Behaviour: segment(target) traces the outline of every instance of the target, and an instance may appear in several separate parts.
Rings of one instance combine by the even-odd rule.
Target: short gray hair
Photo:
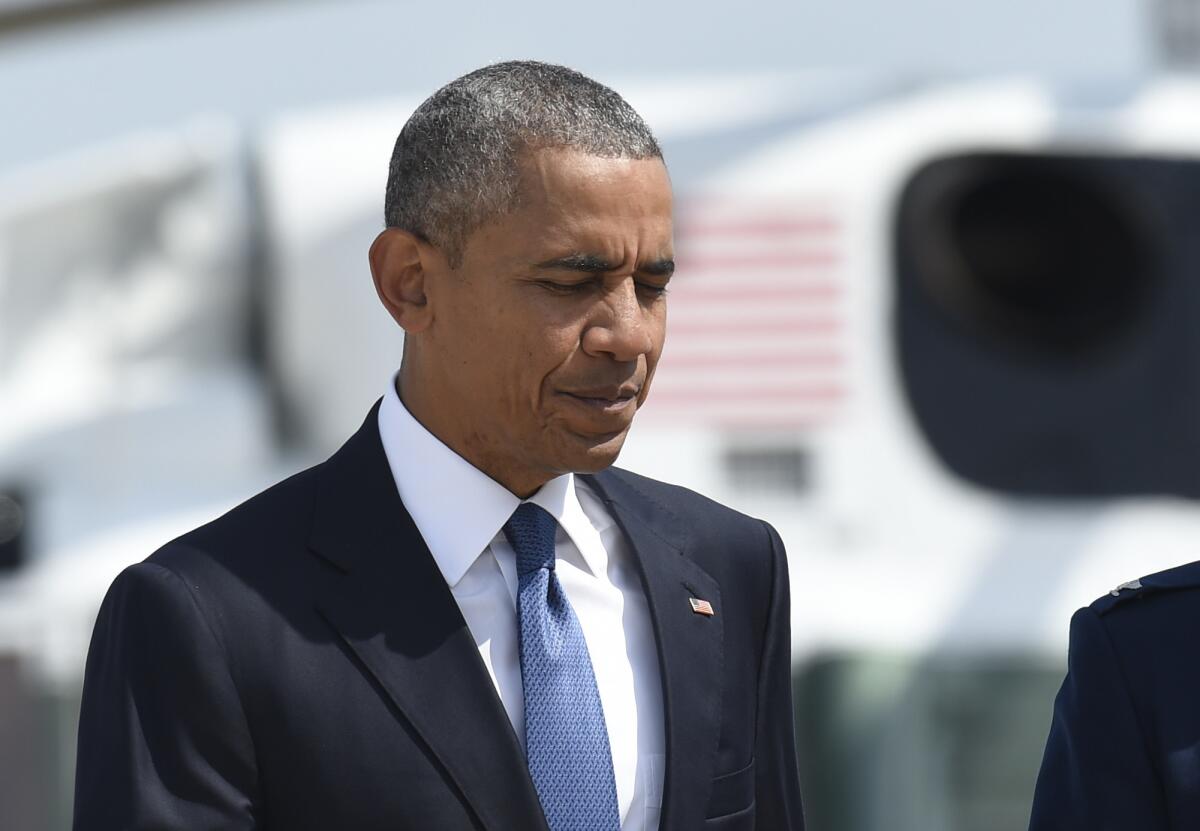
[[[515,208],[520,176],[519,158],[524,153],[547,148],[565,147],[608,158],[662,159],[662,151],[646,123],[620,95],[605,86],[567,67],[531,61],[511,61],[487,66],[460,77],[437,91],[416,109],[399,134],[390,163],[384,210],[386,226],[404,229],[440,247],[453,268],[458,266],[468,237],[482,225]]]

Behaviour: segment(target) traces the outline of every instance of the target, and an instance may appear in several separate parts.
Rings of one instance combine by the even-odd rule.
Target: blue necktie
[[[515,552],[519,579],[518,607],[527,758],[528,767],[550,831],[619,831],[620,823],[611,752],[602,706],[582,629],[555,573],[555,538],[558,522],[547,511],[532,503],[522,503],[503,528]]]

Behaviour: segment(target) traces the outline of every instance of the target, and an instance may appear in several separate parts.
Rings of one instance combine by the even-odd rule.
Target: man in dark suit
[[[1195,638],[1200,631],[1200,563],[1193,563],[1126,583],[1076,613],[1071,622],[1068,673],[1055,702],[1053,721],[1036,787],[1030,831],[1146,831],[1200,828],[1200,669]]]
[[[614,92],[563,67],[518,61],[490,66],[452,82],[420,106],[400,134],[389,171],[384,229],[369,253],[380,301],[406,333],[403,366],[361,428],[335,455],[171,543],[117,578],[100,611],[88,660],[79,739],[75,827],[82,829],[179,829],[206,828],[623,831],[803,828],[791,717],[788,578],[784,550],[774,529],[685,490],[610,468],[648,391],[665,336],[666,286],[673,272],[671,191],[659,147],[639,116]]]

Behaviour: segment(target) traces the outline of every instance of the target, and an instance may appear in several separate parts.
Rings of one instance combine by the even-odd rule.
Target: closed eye
[[[598,282],[597,280],[587,280],[572,282],[561,282],[549,280],[541,280],[536,283],[542,287],[553,293],[564,294],[571,294],[580,293],[596,286]]]
[[[668,292],[668,287],[665,285],[659,285],[650,283],[640,282],[637,285],[638,290],[653,297],[664,297]]]

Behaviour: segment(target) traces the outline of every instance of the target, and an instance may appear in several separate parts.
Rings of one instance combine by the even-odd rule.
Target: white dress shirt
[[[556,573],[580,623],[588,647],[609,734],[622,831],[656,831],[659,826],[664,774],[665,744],[659,667],[647,602],[628,543],[601,501],[584,483],[570,474],[553,479],[526,501],[537,503],[559,521],[556,543]],[[392,383],[379,410],[380,435],[401,499],[429,548],[471,632],[517,736],[524,742],[523,695],[518,645],[516,556],[501,529],[522,501],[437,439],[408,412]]]

